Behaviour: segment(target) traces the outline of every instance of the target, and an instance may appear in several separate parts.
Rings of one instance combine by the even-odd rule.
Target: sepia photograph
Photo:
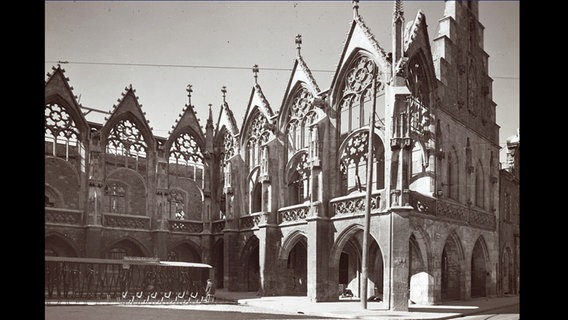
[[[444,0],[422,1],[48,1],[44,3],[45,126],[44,131],[44,310],[45,320],[154,319],[484,319],[520,320],[520,1]]]

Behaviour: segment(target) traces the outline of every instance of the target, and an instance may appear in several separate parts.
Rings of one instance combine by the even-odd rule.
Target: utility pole
[[[366,185],[365,209],[364,224],[363,247],[362,250],[362,270],[361,277],[362,281],[361,286],[361,304],[363,309],[367,309],[367,298],[368,276],[368,264],[370,228],[371,198],[373,178],[373,141],[375,122],[376,100],[377,87],[376,84],[376,76],[374,71],[372,83],[373,89],[373,97],[372,110],[370,118],[368,142],[367,168]]]

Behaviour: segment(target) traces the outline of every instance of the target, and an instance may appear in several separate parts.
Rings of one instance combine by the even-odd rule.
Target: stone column
[[[327,301],[336,301],[338,298],[336,286],[330,285],[333,281],[330,282],[329,268],[330,246],[329,231],[330,221],[328,218],[317,216],[308,216],[307,234],[308,243],[307,258],[307,295],[310,300],[314,302]]]
[[[389,310],[396,311],[408,311],[409,289],[409,281],[408,283],[410,265],[409,256],[409,244],[410,228],[408,216],[412,208],[393,208],[390,214],[390,229],[389,227],[390,239],[389,257],[385,262],[385,268],[389,271],[385,277],[385,285],[384,302],[387,303]]]
[[[88,199],[85,218],[86,233],[85,248],[85,253],[86,257],[99,258],[103,257],[102,248],[101,246],[102,242],[103,208],[104,202],[104,169],[102,165],[104,154],[102,154],[98,151],[91,151],[90,156],[88,187]],[[96,149],[97,145],[92,148]]]

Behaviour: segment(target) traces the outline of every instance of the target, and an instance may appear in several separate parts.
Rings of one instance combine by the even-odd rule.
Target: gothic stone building
[[[500,199],[499,206],[498,233],[499,247],[499,271],[498,294],[519,294],[520,286],[520,203],[519,195],[520,179],[520,136],[518,132],[507,139],[507,160],[504,166],[500,171],[499,186],[500,186],[499,195]]]
[[[215,122],[211,109],[204,129],[199,123],[191,101],[184,107],[167,138],[154,136],[133,88],[128,86],[104,123],[89,123],[62,68],[54,66],[45,83],[45,255],[111,258],[138,256],[213,264],[217,287],[232,291],[257,291],[263,295],[300,294],[314,301],[337,301],[340,288],[347,288],[360,297],[366,194],[370,188],[367,296],[379,295],[390,310],[407,310],[409,301],[434,304],[442,301],[496,295],[500,251],[496,219],[499,207],[499,133],[488,73],[488,56],[483,47],[484,26],[478,21],[478,1],[446,1],[435,39],[429,40],[425,15],[421,12],[406,22],[401,1],[395,1],[392,24],[391,52],[387,52],[366,25],[355,0],[352,21],[332,80],[327,89],[320,89],[301,53],[301,36],[296,37],[297,54],[282,103],[275,105],[266,100],[255,72],[245,117],[239,126],[224,98]],[[371,121],[373,107],[378,117]]]

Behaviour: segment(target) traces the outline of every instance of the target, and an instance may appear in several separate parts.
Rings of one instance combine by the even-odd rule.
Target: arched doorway
[[[502,269],[501,274],[503,294],[509,294],[513,293],[513,272],[511,255],[511,249],[507,247],[504,249],[502,261]]]
[[[287,286],[289,294],[296,295],[307,295],[307,247],[304,238],[296,243],[290,252],[288,256],[287,265],[287,280],[288,278]]]
[[[417,303],[428,303],[428,293],[430,281],[430,277],[427,270],[426,263],[414,234],[410,236],[409,247],[409,259],[410,263],[409,278],[409,297],[412,302]]]
[[[59,235],[51,235],[45,238],[45,248],[44,250],[45,256],[51,256],[74,257],[78,257],[77,252],[70,243]]]
[[[337,262],[337,277],[340,297],[347,298],[352,294],[355,297],[361,297],[361,291],[362,253],[363,231],[357,227],[350,230],[339,241],[339,247],[343,242],[343,247],[338,248],[340,251],[335,258]],[[383,290],[384,268],[382,253],[378,244],[372,236],[369,242],[367,285],[367,297],[382,297]]]
[[[124,256],[129,256],[144,257],[145,255],[142,250],[137,244],[132,241],[128,239],[123,239],[113,244],[105,253],[105,258],[116,259],[123,259]]]
[[[486,261],[484,252],[482,244],[479,239],[475,244],[473,249],[471,261],[471,297],[486,297],[486,286],[487,276]]]
[[[441,258],[441,300],[458,300],[461,296],[461,259],[460,248],[453,237],[449,237],[444,247]]]
[[[259,253],[259,241],[257,237],[253,235],[248,241],[243,250],[243,254],[241,256],[243,268],[243,284],[245,291],[258,291],[260,288],[260,276]]]
[[[168,254],[168,260],[188,262],[202,262],[201,256],[197,250],[195,245],[185,242],[179,244],[170,250]]]

